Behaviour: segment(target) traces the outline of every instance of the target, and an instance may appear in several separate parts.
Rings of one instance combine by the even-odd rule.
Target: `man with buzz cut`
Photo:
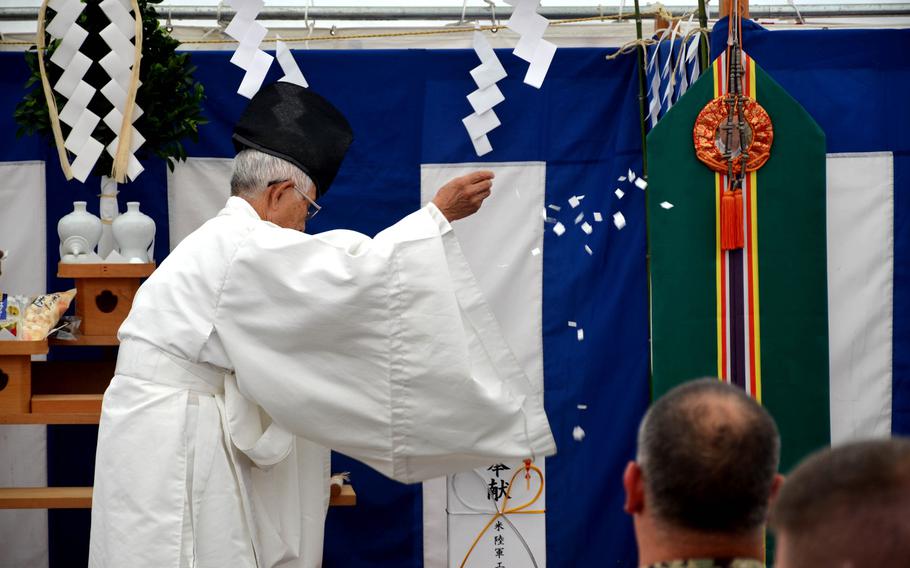
[[[782,477],[777,473],[780,441],[776,425],[765,409],[739,389],[714,379],[701,379],[682,384],[668,392],[651,406],[640,425],[637,458],[627,466],[623,479],[626,494],[625,509],[633,518],[639,554],[639,565],[651,568],[758,568],[764,566],[764,528],[769,501],[780,486]]]
[[[346,229],[311,235],[302,232],[336,175],[354,135],[343,114],[318,94],[291,83],[264,86],[249,104],[234,131],[235,156],[230,198],[220,213],[182,241],[139,290],[121,329],[116,374],[104,395],[96,459],[89,565],[94,568],[308,568],[321,566],[324,524],[329,498],[329,450],[334,449],[362,461],[390,478],[410,483],[507,459],[542,458],[556,451],[539,390],[533,387],[505,342],[461,252],[450,223],[476,213],[492,190],[492,172],[477,171],[444,184],[431,202],[372,238]]]
[[[776,536],[776,565],[780,568],[813,568],[910,567],[910,439],[896,438],[856,442],[818,452],[793,469],[772,507],[770,525]]]

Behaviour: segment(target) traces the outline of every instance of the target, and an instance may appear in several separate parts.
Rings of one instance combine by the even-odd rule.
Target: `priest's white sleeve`
[[[542,403],[542,394],[533,388],[505,342],[444,217],[432,203],[371,239],[350,231],[333,231],[313,236],[269,226],[258,227],[244,240],[231,262],[217,305],[215,328],[234,366],[240,391],[280,425],[295,434],[359,459],[398,481],[412,482],[505,459],[540,458],[556,451]]]

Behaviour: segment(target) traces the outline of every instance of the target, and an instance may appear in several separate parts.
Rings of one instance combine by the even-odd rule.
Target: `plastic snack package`
[[[66,341],[76,341],[79,336],[79,330],[82,320],[76,316],[64,316],[57,327],[54,337],[59,340]]]
[[[61,292],[39,296],[29,305],[25,315],[23,340],[41,340],[45,339],[68,308],[76,294],[76,288],[65,292]]]
[[[31,302],[29,298],[25,296],[11,295],[4,293],[0,293],[0,339],[21,339],[26,309]]]

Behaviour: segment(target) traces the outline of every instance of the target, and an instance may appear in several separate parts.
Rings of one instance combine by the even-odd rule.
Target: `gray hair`
[[[773,481],[778,467],[780,440],[774,421],[765,409],[740,389],[713,379],[702,379],[684,383],[671,390],[651,406],[641,424],[638,437],[638,461],[643,473],[645,492],[656,516],[671,525],[697,531],[730,534],[744,533],[760,527],[764,522]]]
[[[304,192],[308,191],[312,181],[301,169],[287,161],[254,149],[244,149],[234,157],[233,172],[230,184],[232,196],[251,196],[267,187],[269,182],[288,180],[293,180],[298,188]]]

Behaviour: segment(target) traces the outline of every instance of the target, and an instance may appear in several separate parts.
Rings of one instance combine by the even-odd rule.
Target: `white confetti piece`
[[[549,204],[548,207],[553,210],[558,212],[561,211],[561,207],[553,204]]]
[[[589,223],[585,222],[583,223],[582,223],[580,229],[581,227],[582,231],[589,235],[593,233],[593,228]]]
[[[623,195],[624,197],[624,193],[621,189],[617,188],[614,193],[618,199],[622,199]]]
[[[541,252],[540,248],[535,248],[531,250],[531,255],[533,256],[537,256],[541,254]]]
[[[602,222],[603,218],[601,213],[599,212],[594,212],[593,215],[594,221],[597,222]]]
[[[668,210],[674,207],[674,205],[672,203],[665,201],[661,203],[660,202],[660,207],[664,208],[664,209]]]
[[[584,430],[580,426],[576,426],[573,430],[572,435],[574,440],[578,442],[582,441],[586,435]]]
[[[639,178],[634,181],[636,186],[643,190],[647,187],[647,183],[643,178]]]
[[[627,174],[629,182],[634,182],[636,178],[636,174],[630,169],[629,169]]]
[[[580,410],[587,410],[588,408],[587,404],[578,404],[577,407]]]
[[[557,236],[561,236],[565,231],[565,228],[563,224],[559,222],[558,222],[554,225],[553,230],[553,231]]]
[[[568,200],[569,205],[573,208],[577,208],[580,204],[580,200],[577,196],[573,195]]]
[[[618,179],[618,181],[626,181],[626,176],[620,176]]]
[[[577,331],[577,339],[579,342],[584,340],[584,331],[582,328],[578,328]]]
[[[577,326],[577,322],[569,320],[567,323],[569,327],[576,328]]]
[[[613,222],[617,229],[622,229],[626,225],[626,221],[624,217],[621,212],[618,212],[613,215]]]
[[[576,224],[576,225],[580,223],[584,217],[584,213],[582,212],[575,217],[574,224]]]
[[[587,253],[592,256],[593,254],[593,252],[591,248],[587,245],[585,245],[584,248]]]
[[[548,218],[548,216],[546,208],[543,208],[542,211],[541,215],[543,220],[546,221]]]

